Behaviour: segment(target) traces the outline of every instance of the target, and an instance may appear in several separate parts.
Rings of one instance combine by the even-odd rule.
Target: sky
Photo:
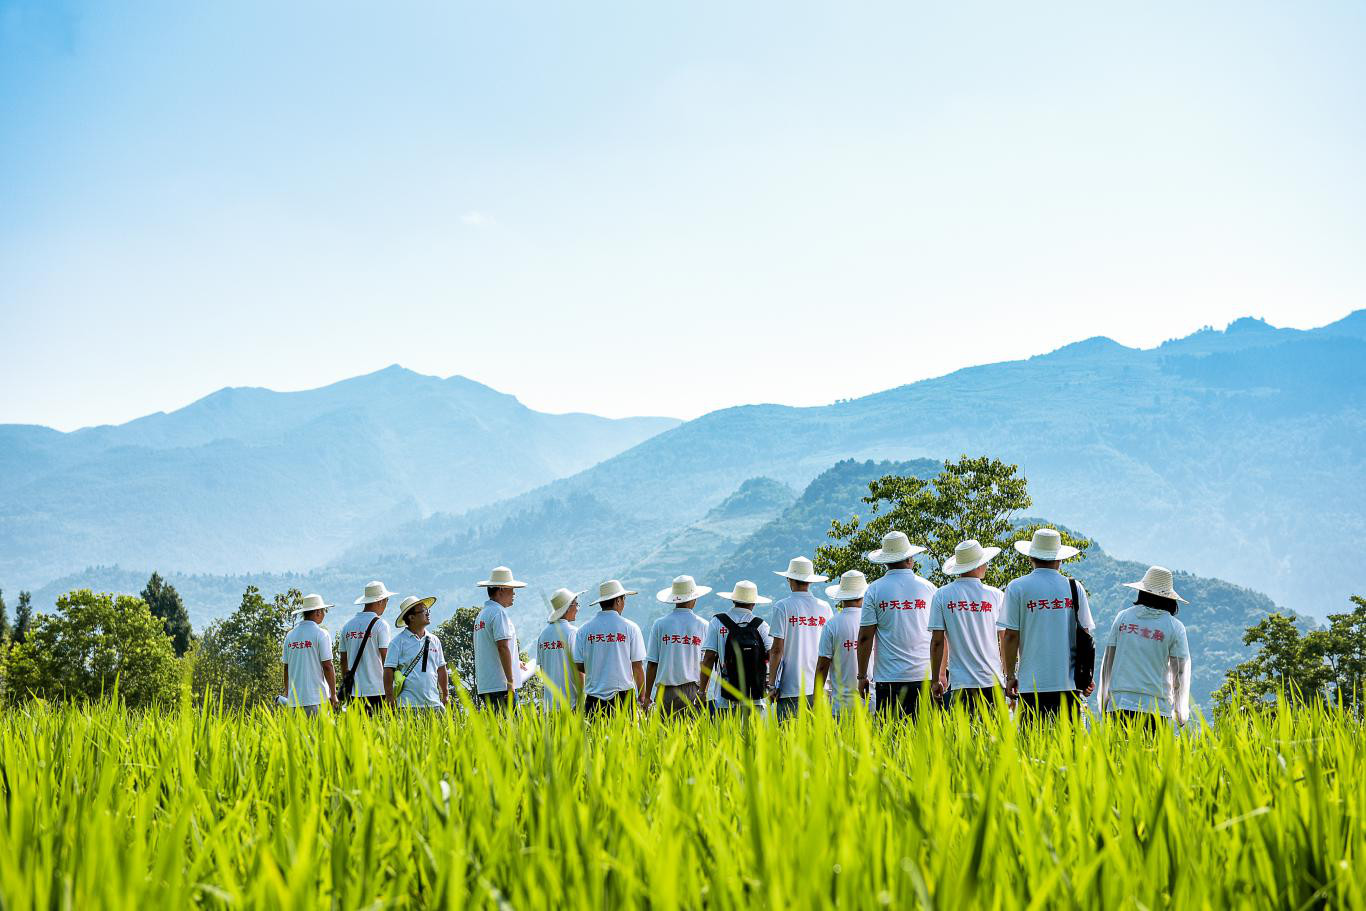
[[[743,402],[814,404],[870,393],[975,364],[1024,357],[1098,334],[1143,348],[1245,315],[1307,329],[1366,306],[1366,3],[942,3],[671,2],[495,3],[100,3],[0,0],[0,422],[40,423],[66,430],[180,407],[225,385],[307,389],[397,363],[426,374],[471,376],[544,411],[692,416]]]

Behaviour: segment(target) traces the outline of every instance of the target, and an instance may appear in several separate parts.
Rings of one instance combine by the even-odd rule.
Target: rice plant
[[[301,908],[805,908],[836,904],[848,907],[1033,908],[1366,907],[1366,742],[1361,722],[1324,706],[1271,715],[1245,712],[1181,736],[1132,734],[1114,725],[1019,727],[1003,710],[977,721],[957,712],[928,712],[917,721],[882,724],[852,713],[837,721],[818,711],[781,725],[764,719],[550,718],[529,712],[507,720],[474,712],[369,718],[356,711],[310,719],[294,713],[214,706],[132,714],[111,703],[82,707],[33,704],[0,714],[0,858],[0,909]]]

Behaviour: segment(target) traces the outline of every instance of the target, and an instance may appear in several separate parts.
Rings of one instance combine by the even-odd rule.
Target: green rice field
[[[914,723],[806,716],[784,725],[738,718],[676,722],[622,716],[588,725],[572,715],[549,720],[531,711],[507,721],[480,714],[367,718],[356,712],[313,718],[267,710],[194,709],[133,715],[113,705],[57,708],[37,703],[1,713],[0,909],[302,908],[813,908],[817,907],[1060,908],[1366,907],[1366,735],[1361,722],[1324,707],[1272,715],[1246,712],[1184,736],[1130,737],[1115,726],[1019,728],[1004,712],[973,723],[961,713],[930,712]]]

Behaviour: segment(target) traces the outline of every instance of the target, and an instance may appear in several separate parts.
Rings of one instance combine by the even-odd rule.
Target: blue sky
[[[0,0],[0,420],[71,428],[178,407],[225,384],[303,389],[398,362],[425,373],[470,375],[543,410],[688,416],[742,402],[823,403],[1100,334],[1142,347],[1247,314],[1307,328],[1366,305],[1366,56],[1366,5],[1358,3],[943,4],[875,3],[72,3]]]

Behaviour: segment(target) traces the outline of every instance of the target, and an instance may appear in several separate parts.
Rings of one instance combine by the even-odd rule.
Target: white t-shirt
[[[579,687],[579,676],[572,662],[574,640],[579,628],[566,620],[548,624],[537,638],[537,663],[547,680],[542,690],[541,701],[543,710],[548,711],[554,708],[566,708],[576,705]]]
[[[720,611],[709,620],[702,644],[703,651],[711,651],[717,654],[717,662],[712,672],[709,688],[712,701],[729,704],[732,700],[725,696],[721,688],[720,677],[723,664],[721,646],[728,633],[718,618],[722,613],[740,625],[746,625],[755,616],[752,609],[742,610],[733,605]],[[768,623],[762,619],[758,629],[766,652],[771,651],[773,640]]]
[[[282,647],[282,663],[288,668],[289,678],[288,704],[295,706],[317,706],[327,699],[326,683],[322,668],[322,662],[332,660],[332,637],[328,631],[310,620],[303,620],[286,635]]]
[[[943,630],[949,649],[949,680],[951,689],[986,688],[1003,684],[998,631],[1003,595],[1001,590],[985,585],[979,578],[961,577],[937,590],[931,602],[929,630]]]
[[[480,694],[507,691],[507,679],[502,666],[497,645],[499,641],[510,640],[511,659],[514,666],[514,684],[518,684],[516,669],[520,656],[520,651],[515,628],[505,608],[492,600],[487,600],[475,620],[473,634],[475,661],[476,690]]]
[[[384,666],[401,671],[417,658],[405,679],[404,687],[397,699],[399,707],[442,707],[437,670],[447,664],[439,639],[428,630],[421,638],[405,628],[396,635],[391,642]],[[429,643],[425,672],[421,656],[424,640]]]
[[[814,675],[818,654],[821,632],[833,616],[830,605],[809,592],[795,592],[776,602],[770,620],[773,638],[784,640],[785,645],[778,677],[778,697],[785,698],[814,694]]]
[[[857,702],[857,679],[858,673],[857,650],[862,608],[841,608],[821,630],[817,656],[831,659],[832,665],[828,679],[830,696],[833,712],[836,716],[845,708]],[[870,672],[874,669],[875,663],[870,655]]]
[[[384,696],[383,667],[380,650],[389,647],[393,627],[381,617],[368,611],[361,611],[348,621],[341,630],[341,647],[346,656],[347,667],[355,670],[355,681],[353,695],[363,697]],[[355,662],[372,620],[375,621],[358,668]]]
[[[653,623],[647,642],[646,660],[658,664],[655,681],[658,686],[675,686],[700,680],[700,661],[703,639],[707,630],[707,621],[700,617],[690,608],[675,608]]]
[[[604,699],[635,688],[633,662],[644,662],[646,655],[644,637],[638,625],[614,611],[603,610],[580,628],[577,634],[574,649],[575,660],[584,666],[585,674],[584,690],[587,696]]]
[[[1172,697],[1174,689],[1169,658],[1186,659],[1190,656],[1186,630],[1183,623],[1167,612],[1149,607],[1134,605],[1120,612],[1113,624],[1104,648],[1113,646],[1116,650],[1112,666],[1109,687],[1111,708],[1140,712],[1156,712],[1165,717],[1173,715]]]
[[[1018,685],[1021,692],[1048,692],[1071,691],[1075,689],[1072,654],[1075,643],[1073,608],[1069,579],[1056,570],[1039,568],[1008,583],[1004,595],[1003,628],[1019,631]],[[1077,621],[1086,629],[1094,629],[1086,591],[1078,581]]]
[[[936,591],[934,584],[916,574],[913,569],[892,569],[869,586],[864,598],[861,620],[862,626],[876,626],[876,643],[878,659],[873,680],[878,683],[917,682],[929,679],[930,671],[928,618],[930,603]]]

